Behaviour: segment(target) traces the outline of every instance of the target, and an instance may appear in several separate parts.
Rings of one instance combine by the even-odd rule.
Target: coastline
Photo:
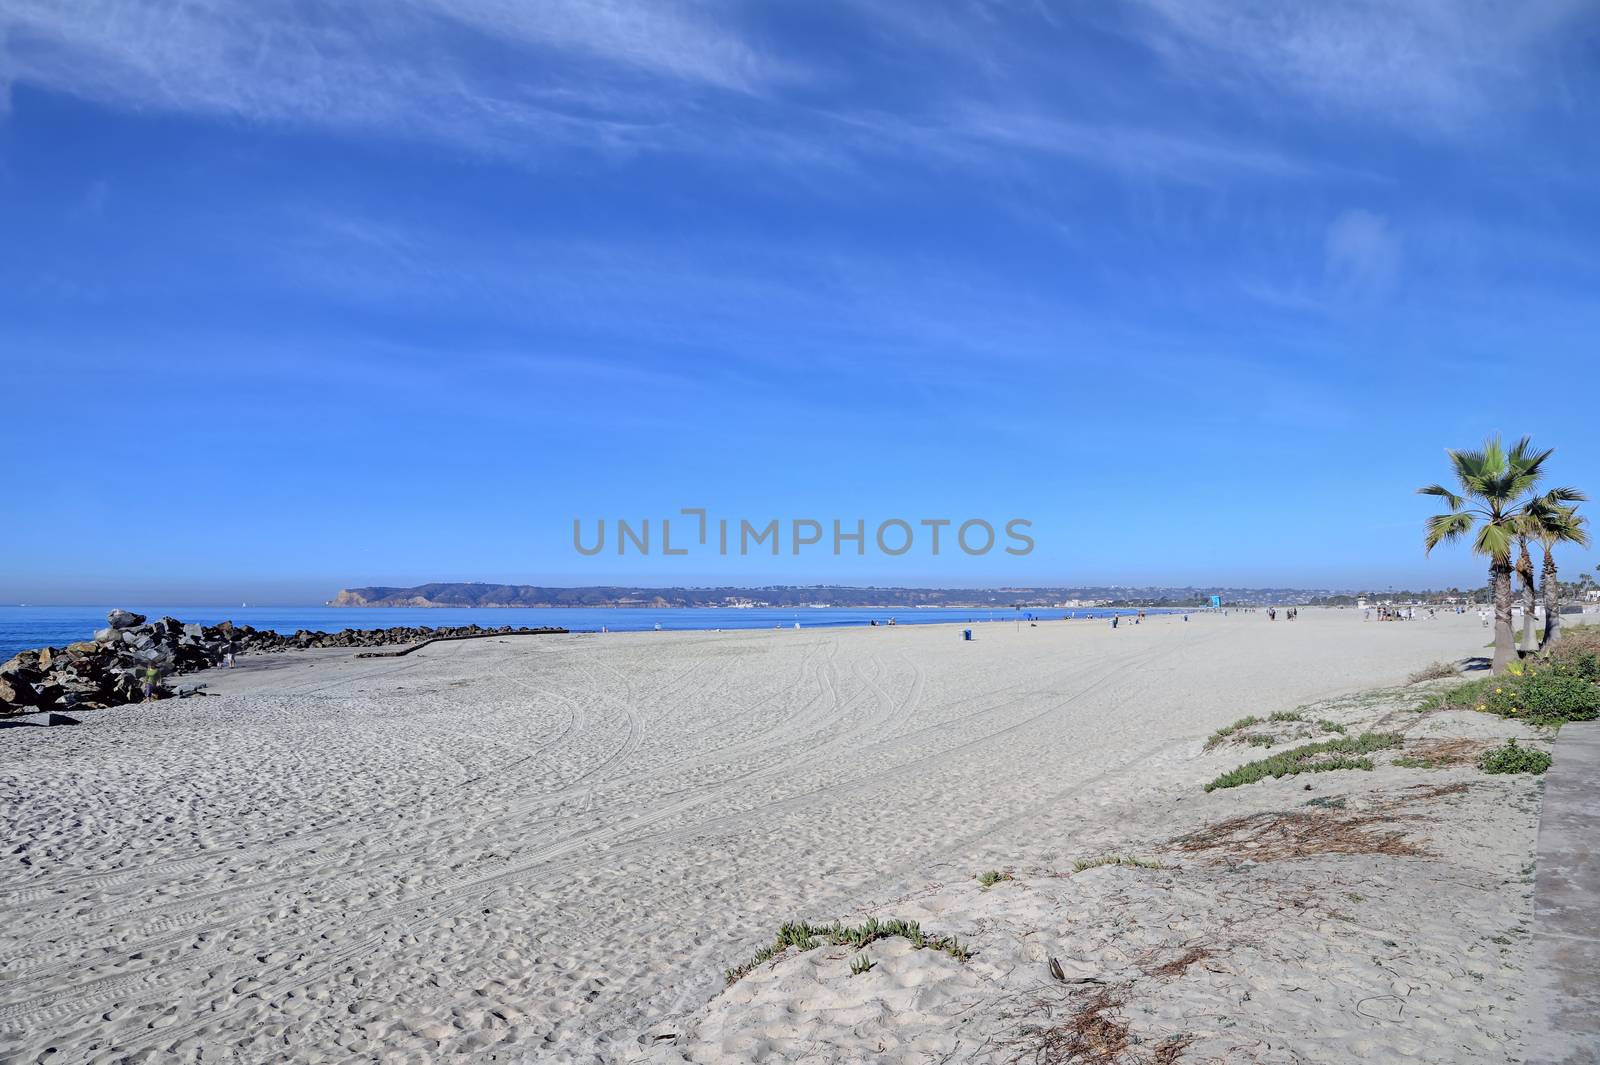
[[[363,632],[383,629],[479,625],[493,629],[512,622],[527,627],[557,627],[575,631],[652,631],[658,626],[665,630],[705,631],[791,627],[797,620],[804,628],[880,624],[891,618],[904,625],[948,622],[977,624],[995,620],[1015,621],[1020,614],[1009,608],[883,608],[579,607],[543,608],[515,607],[334,607],[326,606],[229,608],[133,603],[124,606],[152,618],[171,616],[183,622],[214,626],[226,621],[288,636],[302,630],[336,632],[350,627]],[[0,663],[19,652],[87,640],[104,625],[109,606],[67,607],[0,607]],[[1051,621],[1074,612],[1081,618],[1133,613],[1142,608],[1042,608],[1022,611]]]

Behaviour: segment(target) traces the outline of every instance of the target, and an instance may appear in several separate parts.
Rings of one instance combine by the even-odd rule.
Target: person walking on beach
[[[1115,630],[1118,626],[1119,618],[1117,615],[1113,615],[1111,622],[1111,627]]]
[[[153,665],[146,668],[143,675],[143,701],[152,701],[154,691],[159,675],[158,671]]]

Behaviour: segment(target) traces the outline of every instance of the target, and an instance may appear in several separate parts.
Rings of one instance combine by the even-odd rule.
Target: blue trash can
[[[969,628],[963,630],[963,637],[965,641],[972,641],[972,630]]]

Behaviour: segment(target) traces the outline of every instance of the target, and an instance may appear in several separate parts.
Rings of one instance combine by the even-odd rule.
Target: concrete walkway
[[[1554,765],[1547,775],[1539,829],[1532,970],[1529,975],[1529,1023],[1526,1031],[1527,1065],[1600,1065],[1600,721],[1564,725],[1554,748]]]

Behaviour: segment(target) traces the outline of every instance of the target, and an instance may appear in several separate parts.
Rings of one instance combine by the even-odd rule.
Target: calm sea
[[[154,619],[164,616],[210,625],[226,620],[289,634],[301,629],[330,631],[408,626],[558,626],[574,631],[625,631],[745,629],[863,625],[894,618],[900,624],[1007,621],[1097,617],[1135,613],[1127,609],[1027,610],[1022,611],[957,608],[920,609],[718,608],[390,608],[157,606],[134,604],[125,607]],[[14,607],[0,607],[0,662],[24,648],[57,647],[88,638],[104,624],[109,607]]]

